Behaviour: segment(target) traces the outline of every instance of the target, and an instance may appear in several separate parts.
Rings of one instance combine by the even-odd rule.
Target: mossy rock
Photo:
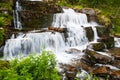
[[[97,41],[102,42],[106,45],[107,50],[108,49],[115,47],[114,46],[114,37],[109,36],[105,36],[103,37]]]
[[[106,35],[109,36],[110,31],[107,27],[101,26],[96,26],[97,32],[99,37],[106,36]]]
[[[89,41],[93,41],[94,37],[94,31],[93,33],[92,27],[85,27],[86,33],[86,35]]]
[[[105,47],[104,43],[93,43],[88,46],[92,46],[92,49],[96,51],[100,51],[104,49],[105,49]]]

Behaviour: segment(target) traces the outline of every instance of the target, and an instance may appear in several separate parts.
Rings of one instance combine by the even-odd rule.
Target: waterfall
[[[114,40],[115,42],[115,47],[120,47],[120,38],[116,38],[115,36]]]
[[[22,8],[19,3],[19,1],[20,0],[16,1],[16,4],[15,9],[13,13],[14,13],[14,23],[15,29],[22,29],[22,25],[20,21],[19,14],[19,13],[22,9]]]
[[[97,34],[95,27],[96,26],[89,22],[88,23],[86,14],[80,13],[75,12],[73,9],[64,9],[63,7],[63,13],[58,13],[53,15],[53,19],[52,26],[55,27],[62,28],[66,28],[67,30],[66,34],[68,35],[66,36],[65,37],[64,33],[54,32],[45,32],[37,33],[34,31],[24,34],[20,34],[16,37],[14,34],[8,41],[7,40],[4,49],[4,56],[6,57],[8,56],[12,58],[13,57],[19,57],[20,55],[25,56],[26,56],[31,53],[40,53],[43,48],[48,50],[52,50],[56,55],[59,61],[67,62],[67,60],[69,60],[74,57],[79,57],[75,55],[75,56],[65,53],[70,50],[68,49],[74,48],[80,50],[82,54],[82,51],[87,48],[87,46],[89,43],[88,38],[87,40],[86,34],[85,27],[89,26],[93,26],[94,35],[95,34]],[[18,2],[16,2],[16,8],[19,12],[21,9],[21,7],[20,7]],[[15,28],[22,28],[22,26],[17,24],[17,27]],[[17,20],[19,20],[19,16],[17,16]],[[98,35],[96,35],[95,40],[97,36]],[[20,21],[16,22],[19,23],[19,22]]]

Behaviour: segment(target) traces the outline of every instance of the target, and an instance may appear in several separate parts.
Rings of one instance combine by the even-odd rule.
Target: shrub
[[[42,54],[37,56],[33,56],[31,55],[25,58],[24,58],[21,60],[16,59],[10,62],[10,68],[8,69],[0,70],[0,80],[60,80],[60,77],[59,77],[57,69],[55,68],[56,64],[55,56],[53,55],[51,51],[42,51]],[[12,78],[14,79],[11,79]]]

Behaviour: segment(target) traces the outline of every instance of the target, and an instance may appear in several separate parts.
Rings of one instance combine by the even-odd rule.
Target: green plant
[[[5,33],[4,29],[0,29],[0,41],[3,42],[4,40]]]
[[[10,68],[8,69],[0,70],[0,80],[60,80],[60,77],[59,77],[57,69],[55,68],[56,64],[55,56],[53,55],[51,51],[42,51],[41,55],[35,56],[31,55],[25,58],[24,58],[21,60],[16,59],[10,62]],[[12,78],[14,79],[11,79]]]

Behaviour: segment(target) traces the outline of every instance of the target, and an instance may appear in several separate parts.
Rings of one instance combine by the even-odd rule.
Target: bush
[[[52,55],[50,51],[42,51],[42,54],[38,56],[35,56],[37,57],[31,55],[31,56],[24,58],[21,60],[16,59],[10,62],[10,68],[8,69],[0,70],[0,80],[60,80],[60,77],[59,77],[57,69],[55,68],[56,64],[55,56],[53,54]]]

